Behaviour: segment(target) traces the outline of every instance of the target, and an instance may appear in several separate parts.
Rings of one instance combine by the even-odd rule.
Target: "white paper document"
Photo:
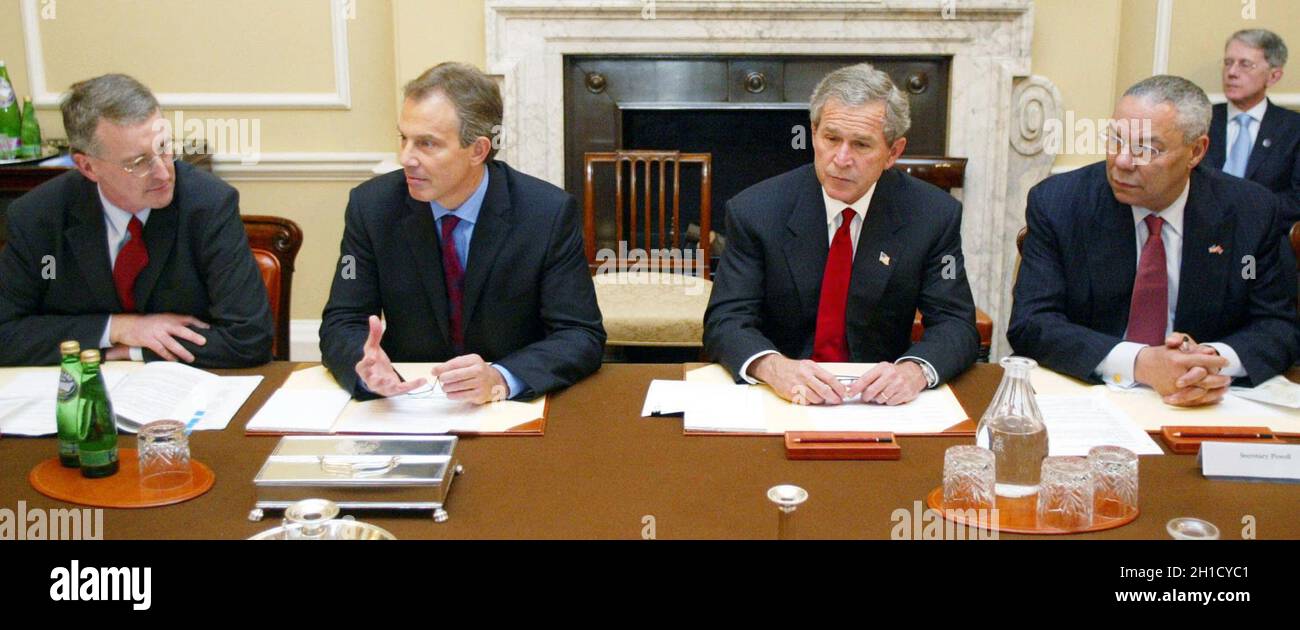
[[[693,397],[692,390],[697,384],[684,381],[656,379],[651,381],[641,413],[641,417],[658,416],[664,416],[683,413],[685,411],[686,401]]]
[[[340,387],[312,389],[278,389],[247,424],[246,431],[280,433],[328,433],[352,397]]]
[[[1262,403],[1300,410],[1300,384],[1291,382],[1285,375],[1279,375],[1252,388],[1240,387],[1231,387],[1229,391],[1230,395]]]
[[[110,362],[101,369],[121,430],[133,432],[142,424],[159,419],[173,419],[193,425],[193,430],[223,430],[261,381],[261,376],[222,377],[182,364],[167,362],[140,364]],[[60,368],[53,367],[23,368],[5,376],[6,383],[0,391],[0,433],[35,436],[56,434],[56,394]]]
[[[196,430],[223,430],[262,380],[260,375],[223,377],[179,363],[167,362],[152,362],[131,374],[109,392],[121,427],[133,430],[146,423],[161,419],[179,420]]]
[[[761,393],[758,388],[748,385],[704,383],[690,383],[691,387],[684,391],[684,428],[689,431],[712,432],[736,432],[765,433],[768,429]]]
[[[856,402],[848,402],[838,405],[807,406],[802,409],[813,431],[860,432],[889,432],[906,434],[925,433],[940,433],[950,427],[967,419],[967,415],[956,399],[947,388],[923,391],[916,399],[908,403],[894,406]]]
[[[1089,450],[1095,446],[1110,445],[1123,447],[1139,455],[1159,455],[1164,453],[1147,433],[1104,396],[1089,393],[1080,395],[1039,394],[1035,398],[1048,430],[1049,456],[1087,456]]]

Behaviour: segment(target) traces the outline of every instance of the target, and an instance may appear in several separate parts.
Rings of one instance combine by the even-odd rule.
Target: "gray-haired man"
[[[1205,165],[1211,107],[1204,91],[1186,79],[1161,74],[1131,86],[1117,104],[1106,137],[1107,159],[1100,163],[1045,179],[1029,192],[1026,214],[1029,232],[1024,244],[1008,334],[1012,349],[1056,371],[1119,387],[1150,386],[1170,404],[1188,406],[1219,402],[1233,378],[1256,385],[1288,368],[1297,352],[1295,265],[1273,229],[1282,204],[1269,190]]]
[[[203,367],[247,367],[270,361],[273,329],[267,292],[251,253],[239,214],[237,191],[210,174],[173,159],[168,131],[154,95],[144,86],[126,75],[110,74],[76,83],[63,100],[62,113],[77,169],[47,182],[14,202],[7,211],[8,244],[0,253],[0,365],[55,364],[61,340],[78,340],[83,348],[102,348],[107,359],[179,360]]]
[[[1284,231],[1300,218],[1300,114],[1271,102],[1266,95],[1267,89],[1281,80],[1287,57],[1287,47],[1281,38],[1266,29],[1252,29],[1235,32],[1225,45],[1222,74],[1223,90],[1228,103],[1214,105],[1209,134],[1208,164],[1234,175],[1259,183],[1272,191],[1280,198],[1283,207],[1279,227]]]
[[[913,400],[921,391],[957,376],[975,361],[979,343],[974,306],[964,268],[960,233],[961,205],[947,193],[892,167],[905,148],[909,118],[907,98],[883,72],[863,63],[830,72],[815,89],[811,99],[814,163],[761,182],[736,195],[726,206],[726,247],[705,316],[704,350],[728,368],[739,382],[764,382],[783,398],[815,404],[837,404],[850,400],[896,405]],[[832,374],[821,362],[878,362],[864,374]],[[926,328],[920,342],[911,342],[911,328],[918,308]]]

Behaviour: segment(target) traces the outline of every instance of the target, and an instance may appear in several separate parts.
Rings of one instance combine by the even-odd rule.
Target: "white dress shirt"
[[[1190,180],[1180,196],[1168,207],[1158,212],[1135,206],[1131,208],[1135,226],[1135,245],[1140,266],[1141,252],[1149,234],[1145,219],[1149,214],[1155,214],[1164,220],[1161,230],[1161,237],[1165,247],[1168,299],[1168,309],[1165,330],[1166,336],[1172,332],[1180,285],[1182,242],[1185,208],[1190,188]],[[1138,353],[1147,346],[1138,342],[1122,341],[1114,347],[1097,367],[1095,373],[1109,385],[1125,388],[1130,388],[1137,384],[1134,378],[1135,364]],[[1236,352],[1227,344],[1214,342],[1205,344],[1216,349],[1230,363],[1219,373],[1232,377],[1246,376],[1245,371]]]
[[[112,270],[118,255],[130,238],[128,226],[132,216],[138,217],[143,225],[148,219],[151,210],[147,208],[133,214],[118,207],[108,200],[101,190],[99,190],[100,199],[104,209],[104,218],[106,229],[110,268]],[[111,347],[110,336],[112,315],[110,315],[99,344],[100,349]],[[131,361],[143,361],[143,350],[138,347],[131,347],[129,350]]]

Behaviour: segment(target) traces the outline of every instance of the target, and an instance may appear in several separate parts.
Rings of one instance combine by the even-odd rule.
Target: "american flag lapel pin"
[[[1208,250],[1209,253],[1220,255],[1224,253],[1224,248],[1220,245],[1216,244],[1209,247]]]
[[[888,266],[890,265],[890,257],[886,253],[882,251],[879,256],[879,260],[883,265]]]

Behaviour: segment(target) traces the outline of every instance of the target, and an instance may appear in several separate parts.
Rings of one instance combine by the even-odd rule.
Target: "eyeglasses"
[[[1258,64],[1252,61],[1244,59],[1235,60],[1226,57],[1223,61],[1223,68],[1226,70],[1231,70],[1234,65],[1238,66],[1244,71],[1248,72],[1252,71],[1258,67],[1262,67],[1263,64]]]
[[[152,171],[156,162],[174,162],[176,158],[170,150],[161,154],[157,153],[140,156],[126,164],[117,163],[117,166],[127,173],[137,178],[146,178]],[[87,153],[89,155],[105,161],[109,161],[102,157]]]
[[[1117,154],[1123,149],[1127,149],[1134,161],[1144,163],[1155,160],[1169,151],[1160,149],[1144,144],[1131,145],[1125,140],[1110,130],[1104,130],[1100,132],[1100,137],[1108,154]]]

